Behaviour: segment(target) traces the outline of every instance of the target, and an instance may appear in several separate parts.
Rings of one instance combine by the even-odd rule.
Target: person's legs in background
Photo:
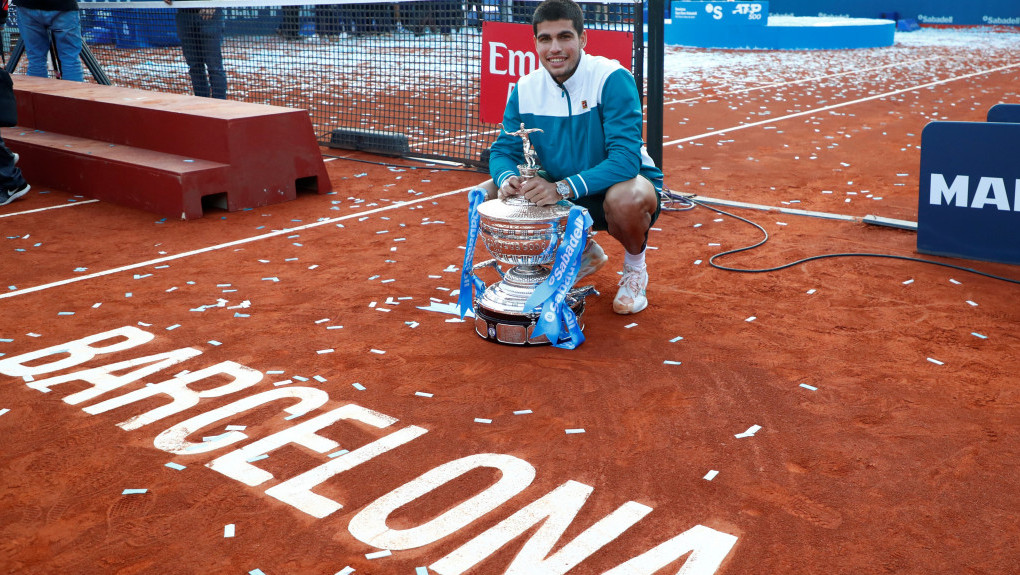
[[[52,32],[61,69],[61,79],[79,82],[83,81],[83,74],[80,56],[82,49],[82,42],[79,10],[58,12],[51,22],[49,28]]]
[[[201,97],[211,97],[211,91],[200,44],[200,37],[199,30],[201,17],[197,9],[178,9],[175,16],[178,35],[181,42],[182,52],[188,66],[194,94]]]
[[[226,99],[227,85],[226,75],[223,67],[222,54],[222,42],[224,26],[224,17],[222,11],[217,9],[215,13],[210,19],[201,21],[201,50],[204,62],[208,70],[208,82],[210,86],[210,97],[218,99]]]
[[[278,32],[286,39],[293,40],[299,38],[300,18],[301,6],[284,6],[281,9],[283,15],[281,24]]]
[[[28,62],[27,75],[35,77],[48,78],[47,56],[50,46],[48,23],[54,12],[22,8],[18,7],[17,16],[20,35],[24,43]]]

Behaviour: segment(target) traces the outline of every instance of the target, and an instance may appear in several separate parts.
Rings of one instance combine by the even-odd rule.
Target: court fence
[[[538,2],[506,0],[408,0],[378,4],[341,0],[234,0],[208,1],[179,1],[79,2],[86,81],[169,93],[192,94],[308,110],[320,145],[402,156],[453,161],[473,165],[486,165],[486,151],[498,132],[497,125],[480,119],[480,100],[494,96],[483,93],[483,38],[490,43],[493,23],[521,23],[520,35],[531,38],[530,17]],[[643,95],[644,52],[642,3],[613,1],[582,4],[587,29],[629,32],[632,44],[631,69]],[[12,5],[11,18],[1,36],[8,72],[24,74],[27,68],[17,22],[17,8]],[[188,63],[209,63],[209,74],[198,74]],[[48,67],[59,73],[60,64],[51,57]],[[494,97],[506,98],[506,88]],[[215,72],[221,60],[223,74]]]

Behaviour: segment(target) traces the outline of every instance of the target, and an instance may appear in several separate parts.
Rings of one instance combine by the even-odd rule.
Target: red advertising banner
[[[535,48],[532,25],[484,21],[482,28],[482,68],[480,82],[480,119],[484,122],[496,124],[501,122],[506,102],[517,80],[540,66]],[[629,32],[600,30],[587,30],[586,53],[616,60],[628,70],[632,68],[633,34]]]

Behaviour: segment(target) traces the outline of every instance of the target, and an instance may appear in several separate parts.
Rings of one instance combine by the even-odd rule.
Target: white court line
[[[0,294],[0,299],[4,299],[105,276],[188,257],[269,238],[339,222],[354,218],[417,204],[426,201],[457,194],[473,189],[475,185],[465,188],[409,201],[398,202],[390,205],[365,211],[361,211],[339,217],[276,231],[256,236],[245,238],[177,254],[128,265],[23,289]]]
[[[908,88],[902,89],[819,108],[795,113],[784,116],[723,129],[662,143],[664,147],[705,138],[717,136],[731,132],[773,123],[789,119],[818,113],[912,91],[950,82],[1018,67],[1020,67],[1020,62],[1000,67],[927,83]]]
[[[784,82],[778,82],[739,90],[666,102],[663,105],[691,102],[701,99],[731,95],[751,91],[815,81],[847,75],[865,73],[893,67],[897,67],[932,59],[939,58],[935,56],[890,64],[872,68],[866,68],[840,73]],[[452,137],[409,144],[413,148],[420,147],[434,144],[465,139],[465,138],[498,134],[500,130],[489,130],[468,134],[464,134]]]
[[[872,68],[865,68],[839,73],[819,76],[797,80],[782,82],[778,82],[732,91],[705,95],[666,102],[662,105],[667,105],[692,102],[697,100],[737,94],[741,93],[802,83],[807,82],[811,82],[834,78],[847,75],[858,74],[886,69],[892,67],[897,67],[933,59],[940,58],[939,56],[934,56],[903,62],[899,62]]]
[[[668,105],[691,102],[702,99],[718,97],[765,89],[816,81],[854,74],[866,73],[881,70],[892,67],[897,67],[937,58],[937,56],[928,57],[885,65],[871,68],[865,68],[851,71],[784,82],[778,82],[744,89],[665,102],[663,106]],[[490,130],[469,134],[464,134],[453,137],[411,144],[410,147],[414,148],[439,143],[464,139],[470,137],[484,136],[499,133],[499,130]]]
[[[91,199],[90,200],[86,200],[70,203],[61,204],[43,208],[39,208],[25,211],[0,214],[0,218],[8,217],[27,214],[55,209],[64,208],[72,206],[97,202],[100,200]]]

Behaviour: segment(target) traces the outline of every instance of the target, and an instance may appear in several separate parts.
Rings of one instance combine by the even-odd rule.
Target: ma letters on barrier
[[[1020,264],[1020,164],[1016,159],[1016,142],[1020,137],[1020,124],[993,122],[930,122],[922,132],[921,165],[919,180],[917,251],[922,253],[1004,263]]]

